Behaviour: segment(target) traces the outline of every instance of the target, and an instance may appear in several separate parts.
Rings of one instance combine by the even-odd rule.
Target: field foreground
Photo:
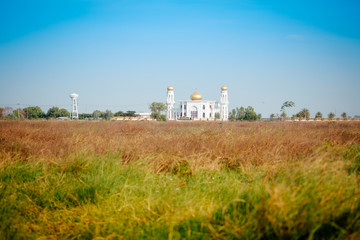
[[[217,123],[199,122],[195,123],[118,122],[0,121],[0,239],[44,238],[57,239],[89,239],[93,238],[120,239],[323,239],[360,239],[360,123],[336,122],[315,123],[253,122]]]

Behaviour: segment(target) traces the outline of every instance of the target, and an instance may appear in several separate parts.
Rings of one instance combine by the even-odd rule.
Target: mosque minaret
[[[226,86],[222,86],[221,89],[220,107],[220,118],[228,120],[228,112],[229,114],[228,107],[229,102],[228,99],[228,95],[227,88]]]
[[[167,95],[167,102],[166,100],[167,106],[167,119],[170,120],[174,120],[174,106],[175,102],[174,97],[174,88],[171,86],[170,86],[166,89],[168,90]]]
[[[227,87],[222,85],[221,90],[220,102],[209,100],[204,100],[201,94],[195,91],[190,97],[191,100],[183,100],[179,101],[179,105],[176,109],[175,105],[174,94],[174,89],[171,85],[167,89],[167,119],[170,120],[180,119],[203,120],[216,120],[217,114],[219,119],[219,120],[226,121],[228,120],[228,103],[229,105]]]

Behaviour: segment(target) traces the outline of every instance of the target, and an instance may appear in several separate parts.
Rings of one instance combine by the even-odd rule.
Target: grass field
[[[340,122],[311,123],[273,122],[124,122],[36,121],[0,121],[0,239],[31,239],[35,238],[58,239],[277,239],[360,239],[360,123]]]

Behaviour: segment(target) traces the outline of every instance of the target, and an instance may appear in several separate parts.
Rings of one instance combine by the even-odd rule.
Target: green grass
[[[42,238],[88,239],[97,237],[115,239],[246,239],[331,239],[354,238],[359,237],[360,211],[359,180],[358,173],[359,149],[355,145],[343,150],[342,160],[326,161],[322,158],[315,158],[311,160],[294,162],[281,167],[268,168],[257,166],[234,170],[225,167],[220,171],[200,171],[195,174],[190,174],[186,163],[181,163],[168,173],[154,173],[153,168],[140,161],[125,165],[119,159],[116,154],[100,157],[79,157],[59,162],[29,161],[3,162],[0,172],[0,239]]]

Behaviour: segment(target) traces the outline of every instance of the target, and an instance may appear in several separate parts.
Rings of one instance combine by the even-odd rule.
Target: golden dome
[[[222,86],[221,89],[222,91],[226,91],[227,89],[227,87],[226,86]]]
[[[190,96],[191,98],[191,100],[202,100],[202,95],[200,93],[196,92],[195,92]]]
[[[169,91],[173,91],[175,89],[171,86],[168,86],[167,90]]]

